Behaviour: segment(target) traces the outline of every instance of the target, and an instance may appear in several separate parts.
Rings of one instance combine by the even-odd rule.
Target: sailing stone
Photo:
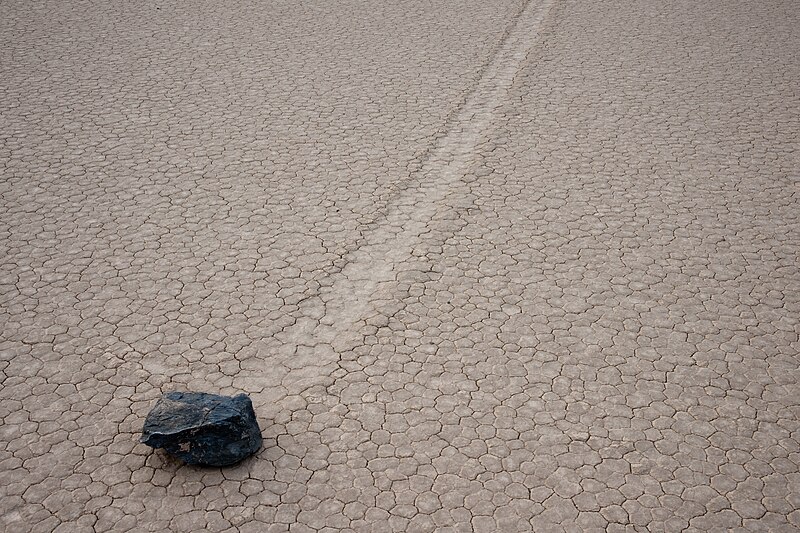
[[[250,398],[244,394],[231,397],[205,393],[185,392],[171,392],[163,395],[150,412],[145,420],[141,441],[154,448],[163,448],[168,453],[191,465],[225,466],[234,464],[255,453],[261,447],[262,438]]]

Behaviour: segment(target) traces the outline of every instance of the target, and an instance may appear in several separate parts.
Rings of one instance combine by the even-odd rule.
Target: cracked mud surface
[[[419,2],[235,2],[6,2],[0,9],[0,527],[9,532],[158,531],[794,531],[800,528],[800,98],[799,20],[792,2],[461,1],[439,5]],[[262,425],[265,446],[254,458],[224,470],[187,467],[136,442],[146,413],[163,391],[249,392]]]

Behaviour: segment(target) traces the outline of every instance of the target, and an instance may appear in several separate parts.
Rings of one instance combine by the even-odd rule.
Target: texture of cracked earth
[[[172,531],[254,532],[389,531],[794,531],[800,529],[800,95],[800,11],[791,0],[737,1],[401,0],[124,2],[3,0],[0,13],[0,528],[7,532]],[[144,417],[162,391],[249,392],[263,428],[265,446],[256,456],[228,469],[188,467],[137,442]]]

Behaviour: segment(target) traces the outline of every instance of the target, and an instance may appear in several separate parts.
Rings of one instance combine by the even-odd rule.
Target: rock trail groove
[[[315,366],[324,367],[335,361],[338,353],[350,349],[364,337],[358,328],[377,313],[374,300],[382,301],[393,297],[391,293],[404,267],[418,269],[424,260],[421,247],[429,233],[428,226],[439,204],[464,177],[476,161],[477,150],[486,137],[497,111],[508,98],[508,92],[516,76],[539,37],[537,31],[551,8],[553,0],[537,1],[528,0],[513,20],[475,85],[449,122],[447,131],[436,143],[412,178],[410,187],[402,189],[387,208],[387,214],[369,227],[360,245],[345,256],[345,266],[328,280],[322,282],[321,294],[305,302],[303,307],[313,316],[300,318],[295,326],[289,328],[277,337],[287,344],[282,349],[282,355],[292,358],[297,355],[296,346],[330,345],[330,350],[316,350],[314,361],[308,361],[296,372],[308,387],[315,383],[314,377],[309,377]],[[290,384],[294,379],[291,371],[286,378]],[[322,314],[319,319],[312,318],[316,314]]]

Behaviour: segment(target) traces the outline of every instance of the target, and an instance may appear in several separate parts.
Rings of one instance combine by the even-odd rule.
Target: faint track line
[[[295,393],[314,385],[327,375],[322,367],[336,363],[340,354],[354,348],[361,339],[358,325],[378,313],[372,303],[391,299],[391,288],[397,280],[403,264],[415,261],[414,251],[423,243],[427,227],[439,204],[470,169],[477,149],[489,129],[499,107],[503,105],[517,75],[538,38],[538,30],[553,4],[552,0],[539,2],[529,1],[512,22],[472,90],[450,120],[447,132],[439,139],[412,181],[416,185],[400,190],[387,209],[386,215],[367,230],[360,245],[346,254],[344,266],[324,279],[319,294],[311,296],[303,302],[304,317],[275,337],[284,344],[279,361],[291,368],[284,381]]]

